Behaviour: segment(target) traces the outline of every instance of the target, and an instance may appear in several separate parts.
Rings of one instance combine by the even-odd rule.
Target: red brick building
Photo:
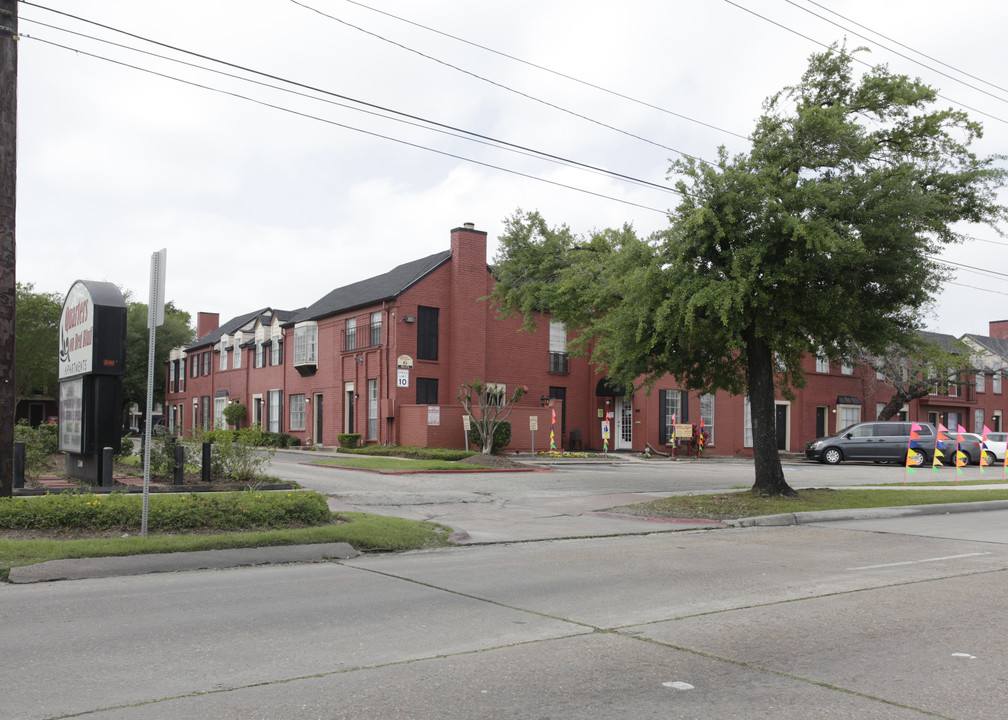
[[[306,443],[336,444],[340,433],[359,433],[367,443],[463,448],[465,442],[459,391],[464,382],[479,379],[509,394],[518,386],[526,390],[511,417],[511,451],[548,450],[552,431],[555,446],[566,449],[579,434],[584,448],[603,449],[602,418],[611,417],[609,450],[671,450],[671,421],[698,426],[702,419],[709,437],[708,452],[720,455],[752,455],[747,399],[722,393],[706,395],[683,391],[671,377],[661,378],[650,391],[627,397],[611,388],[584,358],[568,358],[564,325],[541,318],[535,333],[521,332],[518,319],[499,319],[487,300],[495,281],[486,260],[487,235],[468,224],[450,231],[450,249],[398,266],[383,274],[335,289],[307,307],[292,311],[263,308],[220,324],[217,314],[199,313],[196,343],[172,351],[167,370],[166,416],[170,426],[184,432],[223,423],[223,408],[238,401],[248,408],[246,423],[292,434]],[[808,441],[860,420],[872,419],[894,394],[869,367],[837,367],[811,357],[805,363],[809,382],[790,400],[777,401],[778,446],[784,451],[801,452]],[[903,411],[909,419],[960,423],[970,430],[1002,428],[1005,400],[1000,381],[1008,351],[1008,321],[991,323],[991,337],[968,336],[963,340],[983,358],[987,372],[910,404]]]

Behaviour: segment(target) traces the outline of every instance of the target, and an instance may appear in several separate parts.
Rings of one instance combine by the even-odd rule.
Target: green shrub
[[[131,456],[134,451],[134,444],[129,430],[124,430],[120,438],[120,444],[118,450],[114,455],[116,460],[121,460]]]
[[[415,459],[427,459],[451,461],[459,460],[473,455],[473,451],[460,449],[444,448],[424,448],[413,446],[400,446],[370,445],[362,448],[350,449],[345,449],[346,452],[358,455],[399,457]]]
[[[358,447],[361,439],[361,434],[357,433],[343,433],[337,435],[337,441],[340,448],[353,449]]]
[[[509,445],[511,439],[512,431],[510,422],[506,421],[502,421],[495,427],[492,443],[491,452],[496,453]],[[482,441],[475,426],[471,426],[468,435],[468,440],[471,445],[475,445],[478,449],[482,447]]]
[[[57,451],[58,439],[56,432],[57,426],[53,425],[41,425],[33,429],[26,421],[22,420],[14,428],[14,442],[23,442],[25,446],[25,475],[34,479],[44,471],[47,457]]]
[[[319,525],[330,522],[331,516],[325,496],[313,491],[267,492],[249,490],[241,492],[198,495],[154,494],[149,497],[148,529],[165,532],[196,529],[219,530],[259,529]],[[18,529],[139,530],[142,520],[142,497],[135,494],[113,493],[106,495],[66,493],[35,497],[0,498],[0,529]]]
[[[240,427],[246,417],[247,413],[245,406],[241,403],[236,402],[226,406],[223,411],[223,415],[226,422],[236,428]]]

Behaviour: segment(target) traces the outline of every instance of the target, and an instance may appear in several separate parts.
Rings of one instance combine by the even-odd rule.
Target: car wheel
[[[842,452],[837,448],[830,447],[826,449],[822,454],[823,463],[834,465],[838,464],[843,458]]]
[[[984,460],[987,465],[993,465],[997,463],[997,457],[992,452],[985,450],[983,452]]]
[[[907,454],[906,463],[907,466],[920,467],[925,463],[926,457],[923,452],[911,449]]]

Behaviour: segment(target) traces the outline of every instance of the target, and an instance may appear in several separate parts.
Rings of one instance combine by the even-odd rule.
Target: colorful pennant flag
[[[982,440],[980,449],[979,468],[979,479],[983,480],[984,467],[991,464],[988,458],[987,449],[988,434],[992,431],[985,425],[983,425],[982,432]]]
[[[918,442],[920,438],[919,431],[922,427],[914,421],[911,426],[911,431],[907,449],[904,482],[906,485],[907,474],[916,472],[913,466],[920,463],[915,461],[922,455],[920,442]]]
[[[944,434],[948,429],[940,423],[938,425],[932,467],[932,482],[933,480],[933,474],[938,471],[943,460],[945,454],[941,451],[946,448],[943,441],[949,441],[948,436]]]
[[[552,415],[550,435],[550,445],[551,451],[556,451],[555,438],[556,412],[554,407],[552,410]]]
[[[957,437],[955,461],[956,467],[956,482],[957,484],[959,475],[963,472],[961,468],[965,467],[968,463],[969,459],[967,454],[962,449],[963,438],[962,435],[966,431],[961,424],[957,426]]]
[[[698,446],[698,450],[697,457],[699,458],[702,453],[704,446],[704,431],[705,425],[701,416],[699,430]]]

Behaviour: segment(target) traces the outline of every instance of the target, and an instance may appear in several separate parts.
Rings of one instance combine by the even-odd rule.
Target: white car
[[[1008,433],[1004,432],[993,432],[987,434],[987,439],[984,452],[988,455],[993,455],[993,462],[990,464],[1000,463],[1004,461],[1006,453],[1006,444],[1008,444]]]

